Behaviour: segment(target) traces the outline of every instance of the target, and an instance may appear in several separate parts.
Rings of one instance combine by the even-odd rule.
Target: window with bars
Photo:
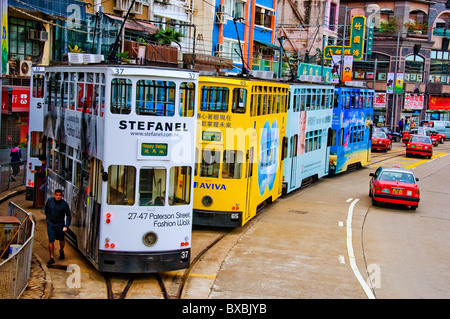
[[[11,17],[10,16],[8,24],[8,34],[9,32],[8,43],[9,57],[15,59],[28,59],[29,57],[34,61],[39,61],[42,53],[42,41],[29,39],[29,34],[31,30],[41,30],[42,28],[40,22]]]

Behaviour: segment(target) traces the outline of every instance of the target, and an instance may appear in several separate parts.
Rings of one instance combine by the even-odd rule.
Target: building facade
[[[341,1],[340,24],[344,21],[345,11],[348,17],[356,15],[365,15],[368,23],[372,23],[373,33],[372,54],[366,54],[364,59],[353,64],[353,76],[376,90],[378,102],[375,111],[375,120],[379,126],[390,126],[396,128],[399,120],[403,118],[408,123],[412,121],[418,123],[426,119],[445,120],[449,118],[447,102],[447,96],[450,92],[450,83],[448,77],[448,63],[449,59],[447,34],[449,6],[448,1],[372,1],[368,2],[354,1]]]

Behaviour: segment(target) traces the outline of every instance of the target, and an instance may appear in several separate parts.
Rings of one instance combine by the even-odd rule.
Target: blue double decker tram
[[[334,86],[311,84],[306,83],[304,84],[290,84],[290,96],[289,107],[287,117],[287,123],[285,143],[287,146],[286,156],[283,173],[283,193],[285,194],[299,188],[303,185],[308,184],[328,174],[330,149],[329,144],[329,139],[333,112],[334,92]]]
[[[371,153],[371,138],[373,119],[374,90],[365,88],[343,87],[336,87],[335,94],[331,132],[331,142],[329,162],[329,174],[334,175],[352,169],[367,165],[370,161]]]

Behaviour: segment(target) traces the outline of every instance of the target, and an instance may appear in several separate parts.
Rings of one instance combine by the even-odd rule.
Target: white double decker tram
[[[197,102],[198,73],[188,70],[118,65],[49,66],[45,73],[44,135],[46,140],[48,183],[48,196],[52,196],[56,188],[63,189],[73,217],[68,236],[75,241],[78,248],[100,271],[110,272],[139,273],[165,271],[189,267],[192,229],[193,177],[194,155],[197,116],[195,106]]]

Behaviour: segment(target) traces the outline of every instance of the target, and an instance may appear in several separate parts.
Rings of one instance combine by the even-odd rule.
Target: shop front
[[[440,121],[447,120],[447,122],[450,118],[449,116],[450,110],[450,96],[442,96],[430,95],[429,102],[429,106],[425,116],[426,121],[427,120],[442,120]]]

